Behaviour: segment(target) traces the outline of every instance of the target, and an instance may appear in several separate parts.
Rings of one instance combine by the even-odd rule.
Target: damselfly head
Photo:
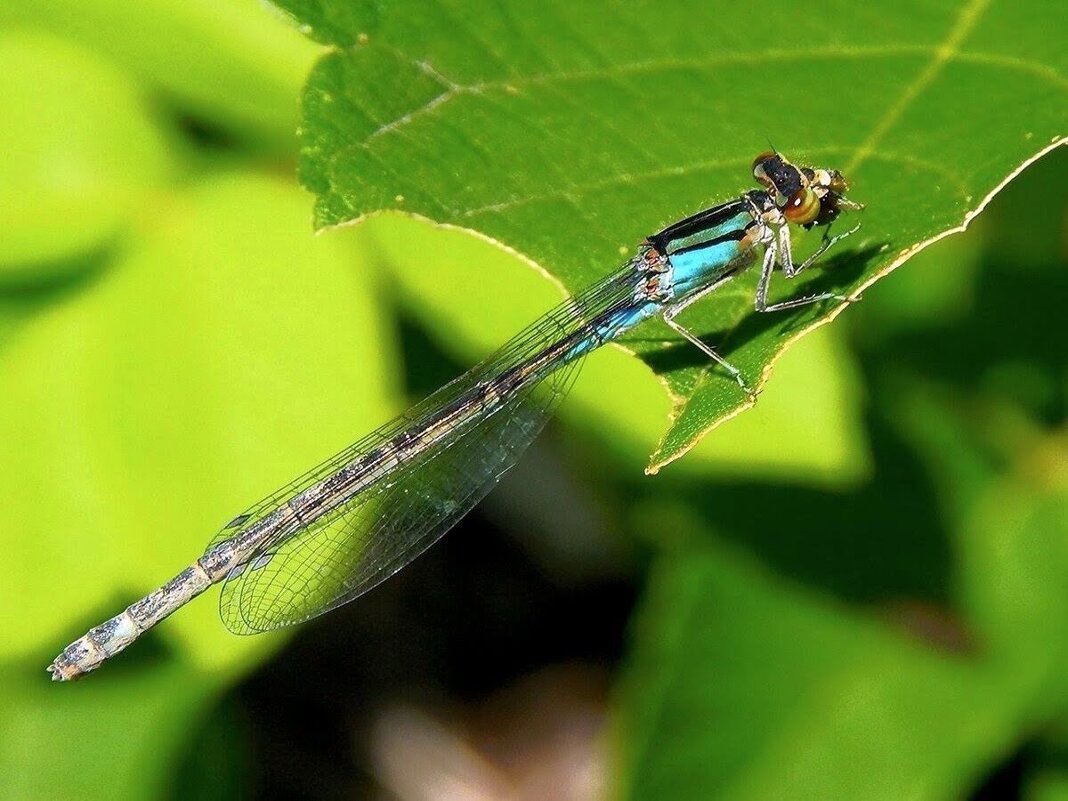
[[[753,177],[766,188],[774,197],[777,205],[783,206],[789,197],[807,187],[808,181],[801,171],[777,152],[765,152],[755,158],[753,164]]]
[[[764,152],[753,161],[753,174],[757,181],[763,185],[788,222],[807,227],[828,224],[836,218],[842,205],[853,205],[842,202],[844,193],[848,190],[848,184],[840,172],[823,168],[797,167],[776,152]]]

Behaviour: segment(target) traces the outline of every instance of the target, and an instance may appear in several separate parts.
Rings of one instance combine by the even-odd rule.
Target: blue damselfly
[[[828,226],[843,208],[860,208],[844,196],[848,186],[839,171],[795,166],[773,151],[754,160],[753,175],[763,187],[695,214],[649,237],[622,268],[540,318],[487,359],[400,416],[233,519],[212,539],[203,555],[171,581],[68,646],[48,668],[56,680],[70,679],[91,671],[211,585],[223,581],[219,611],[226,626],[235,633],[250,634],[304,621],[361,595],[411,562],[484,497],[535,437],[570,386],[584,355],[656,315],[730,374],[746,392],[751,392],[741,372],[676,320],[680,312],[758,261],[758,250],[764,249],[755,300],[757,312],[777,311],[844,297],[827,292],[769,304],[768,286],[776,264],[791,279],[857,228],[825,239],[813,255],[800,264],[794,264],[790,226]]]

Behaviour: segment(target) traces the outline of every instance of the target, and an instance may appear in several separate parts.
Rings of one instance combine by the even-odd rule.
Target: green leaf
[[[1061,467],[1044,488],[1031,486],[1029,476],[1013,477],[988,488],[971,517],[953,534],[962,578],[954,599],[964,621],[949,618],[938,608],[915,604],[868,611],[850,608],[813,588],[794,583],[719,540],[695,538],[661,560],[641,609],[633,654],[620,693],[619,754],[622,764],[620,796],[637,799],[853,799],[857,801],[952,798],[991,770],[1020,740],[1068,710],[1068,635],[1062,623],[1068,613],[1068,590],[1062,577],[1068,569],[1068,476]],[[659,505],[644,517],[651,530],[699,531],[705,526],[688,511]]]
[[[773,290],[776,297],[793,297],[818,288],[856,294],[931,241],[963,226],[1008,177],[1061,138],[1068,127],[1068,55],[1050,25],[1050,7],[1038,0],[938,4],[907,2],[874,8],[845,0],[760,13],[740,3],[497,3],[492,6],[398,0],[388,5],[346,0],[282,0],[281,5],[335,51],[319,61],[304,94],[302,179],[316,194],[319,226],[339,225],[380,209],[397,209],[476,231],[519,252],[575,291],[608,273],[646,234],[705,205],[734,197],[749,186],[749,162],[769,141],[795,160],[842,168],[855,187],[852,196],[866,204],[863,231],[842,246],[828,268]],[[674,402],[673,420],[652,458],[650,471],[688,451],[707,430],[746,404],[736,384],[656,322],[629,337],[626,343],[658,372]],[[751,311],[755,277],[752,273],[686,314],[686,325],[711,339],[754,383],[761,383],[782,348],[842,307],[757,316]],[[799,249],[815,247],[812,235]]]
[[[1029,782],[1025,793],[1022,797],[1027,801],[1068,801],[1068,771],[1062,769],[1058,772],[1051,771],[1035,777]]]
[[[8,557],[0,561],[0,618],[6,622],[1,651],[9,656],[53,651],[167,579],[195,559],[218,528],[240,510],[336,452],[388,415],[393,358],[382,328],[374,274],[344,231],[313,239],[307,225],[307,197],[282,180],[236,175],[219,176],[157,202],[155,213],[114,264],[89,287],[41,311],[19,329],[0,354],[0,461],[16,480],[1,483],[0,524]],[[224,631],[212,600],[203,599],[160,627],[157,637],[182,641],[189,656],[201,666],[232,670],[279,638],[235,638]]]

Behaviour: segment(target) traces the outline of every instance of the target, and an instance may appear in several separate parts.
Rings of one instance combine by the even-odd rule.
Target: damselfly
[[[764,249],[754,306],[762,313],[844,298],[827,292],[769,304],[768,286],[776,264],[791,279],[857,228],[825,239],[813,255],[800,264],[794,264],[790,226],[828,226],[843,208],[861,208],[844,197],[848,184],[837,170],[795,166],[773,151],[755,159],[752,174],[763,187],[684,219],[649,237],[622,268],[542,317],[487,359],[410,410],[233,519],[210,542],[204,555],[166,584],[68,646],[48,668],[56,680],[68,680],[93,670],[148,629],[215,583],[223,582],[219,609],[226,627],[237,634],[256,633],[303,621],[360,596],[411,562],[470,510],[513,465],[568,390],[586,353],[656,315],[730,374],[746,392],[751,392],[740,371],[676,320],[679,313],[756,262],[758,249]]]

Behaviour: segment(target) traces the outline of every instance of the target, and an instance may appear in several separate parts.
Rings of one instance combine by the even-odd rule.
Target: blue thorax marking
[[[610,312],[594,323],[589,335],[567,352],[565,361],[580,356],[621,335],[631,328],[663,311],[666,304],[675,303],[747,262],[753,254],[742,242],[754,220],[754,205],[749,195],[711,208],[676,223],[649,237],[649,246],[667,262],[660,284],[662,295],[643,298],[643,278],[636,284],[634,302]]]
[[[650,243],[668,260],[673,272],[673,296],[677,300],[708,284],[718,276],[737,267],[739,259],[749,257],[750,253],[741,243],[754,220],[752,205],[743,198],[704,211],[671,226],[649,238]]]

